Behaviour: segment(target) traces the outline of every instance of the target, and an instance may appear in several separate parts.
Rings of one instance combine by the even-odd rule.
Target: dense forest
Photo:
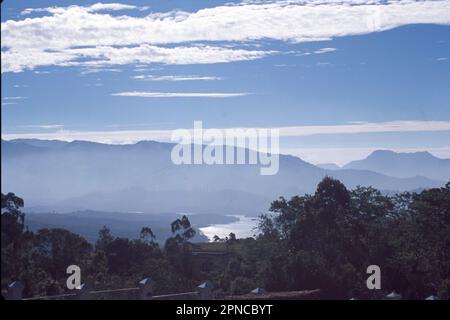
[[[116,238],[106,226],[100,230],[98,239],[94,245],[78,235],[64,229],[44,229],[34,232],[27,230],[23,211],[24,201],[12,193],[1,195],[1,282],[3,290],[10,282],[21,279],[25,286],[24,297],[66,293],[66,267],[72,264],[80,265],[83,280],[100,289],[110,289],[134,286],[141,278],[150,277],[155,281],[155,292],[160,294],[190,291],[201,281],[208,279],[214,283],[216,296],[243,294],[259,286],[269,291],[284,291],[310,289],[321,289],[321,298],[346,299],[380,299],[393,289],[409,299],[423,299],[431,294],[448,300],[450,289],[450,181],[444,187],[430,189],[415,193],[406,192],[388,196],[373,188],[361,187],[349,191],[339,180],[326,177],[319,184],[314,194],[294,197],[290,199],[280,198],[272,203],[269,214],[260,216],[259,233],[256,238],[238,239],[232,234],[225,239],[215,238],[215,242],[227,252],[226,258],[221,260],[209,259],[199,262],[193,251],[196,246],[189,241],[195,233],[187,217],[176,219],[170,227],[173,235],[162,247],[157,244],[150,226],[143,226],[139,239]],[[374,264],[381,267],[381,290],[368,290],[366,286],[366,267]]]

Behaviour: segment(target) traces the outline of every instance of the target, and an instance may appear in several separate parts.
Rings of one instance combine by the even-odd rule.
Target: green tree
[[[146,243],[150,243],[153,244],[156,238],[151,228],[147,227],[143,227],[141,230],[140,235],[140,239]]]
[[[24,232],[24,224],[25,216],[21,209],[24,205],[24,200],[12,193],[5,194],[1,193],[1,270],[2,286],[6,285],[10,282],[18,279],[23,269],[23,262],[24,248],[26,248],[32,235],[30,232]]]
[[[181,219],[177,219],[171,223],[171,229],[174,236],[178,241],[186,242],[187,241],[194,237],[196,233],[194,229],[193,229],[189,220],[184,214]]]
[[[98,235],[98,238],[96,242],[96,249],[104,251],[106,251],[106,249],[110,243],[114,240],[114,238],[111,234],[110,230],[107,226],[103,226],[101,230],[100,228]]]

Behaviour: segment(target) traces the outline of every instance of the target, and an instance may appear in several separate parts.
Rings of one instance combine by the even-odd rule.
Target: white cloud
[[[370,0],[306,0],[302,1],[261,1],[213,7],[191,12],[176,11],[161,13],[152,13],[145,16],[114,15],[101,12],[101,10],[120,10],[131,6],[120,4],[98,4],[85,7],[79,6],[43,8],[44,16],[2,22],[2,72],[18,72],[44,65],[102,65],[136,63],[188,64],[230,62],[263,58],[269,54],[264,51],[234,50],[226,45],[268,39],[290,42],[321,41],[343,36],[357,35],[386,30],[404,25],[425,23],[450,25],[450,0],[423,1],[401,0],[394,1]],[[226,43],[221,45],[194,47],[186,43],[207,43],[211,41]],[[184,47],[161,47],[170,44]],[[75,61],[81,57],[85,62]]]
[[[448,59],[448,57],[439,57],[441,58],[437,58],[436,61],[447,61]]]
[[[313,52],[316,54],[321,54],[326,53],[333,52],[337,50],[336,48],[326,47],[328,48],[322,48]]]
[[[259,59],[270,54],[274,54],[274,51],[263,51],[235,49],[236,50],[226,48],[210,46],[195,46],[187,47],[183,46],[171,48],[160,47],[143,44],[142,45],[131,47],[119,47],[103,46],[84,48],[66,49],[58,51],[41,51],[32,48],[15,51],[9,50],[5,52],[2,51],[2,72],[20,72],[26,69],[32,69],[38,66],[48,66],[52,65],[63,66],[77,66],[89,69],[96,69],[111,65],[122,65],[134,63],[142,63],[181,64],[202,64],[221,63]],[[83,58],[83,61],[77,60]]]
[[[29,8],[22,10],[20,14],[23,15],[28,15],[33,13],[48,12],[50,8]]]
[[[213,76],[208,76],[186,75],[168,75],[164,76],[144,75],[137,75],[130,78],[137,80],[154,81],[200,81],[221,80],[224,78]]]
[[[180,93],[158,92],[146,92],[133,91],[129,92],[122,92],[110,94],[113,96],[130,97],[158,98],[178,98],[182,97],[195,98],[225,98],[243,96],[249,95],[251,93],[194,93],[188,92]]]
[[[92,67],[90,68],[86,68],[82,70],[81,70],[80,74],[84,75],[89,74],[105,72],[122,72],[122,70],[121,69],[113,68],[104,68]]]
[[[139,7],[137,6],[118,3],[97,3],[90,6],[84,7],[75,6],[75,5],[67,7],[58,7],[36,8],[30,8],[24,9],[21,13],[21,15],[28,15],[34,13],[39,13],[46,12],[55,14],[62,13],[66,10],[73,9],[80,9],[84,10],[88,12],[109,11],[132,10],[138,10],[142,11],[147,10],[151,7],[147,6]]]
[[[105,10],[117,11],[122,10],[131,10],[136,9],[142,11],[148,10],[151,7],[147,6],[140,6],[142,7],[137,6],[118,3],[97,3],[87,7],[89,12],[95,12]]]
[[[3,100],[20,100],[25,99],[28,97],[18,96],[6,96],[8,97],[3,97]]]
[[[295,56],[307,56],[315,54],[322,54],[337,51],[337,49],[336,48],[326,47],[327,48],[322,48],[311,52],[309,51],[295,53]]]
[[[39,125],[25,125],[20,127],[28,128],[32,128],[47,129],[60,129],[64,127],[64,125],[60,124],[43,124]]]
[[[3,97],[2,100],[3,100],[1,105],[3,106],[12,105],[18,105],[20,100],[27,99],[27,97],[19,96],[6,96],[8,97]],[[7,102],[4,102],[5,101]]]
[[[278,127],[280,133],[280,137],[296,137],[316,135],[349,134],[386,132],[427,132],[450,131],[450,121],[393,121],[391,122],[369,123],[371,122],[339,125],[313,126]],[[51,133],[18,133],[14,134],[2,133],[2,139],[8,140],[21,138],[54,139],[68,141],[79,140],[83,140],[96,142],[121,144],[126,143],[133,143],[143,140],[147,140],[170,141],[173,130],[131,130],[109,131],[72,131],[61,130]],[[222,130],[227,128],[219,128]]]
[[[146,128],[158,126],[163,126],[168,127],[166,126],[172,125],[172,126],[176,123],[172,122],[169,122],[165,121],[167,122],[162,122],[144,123],[124,124],[112,124],[104,125],[104,127],[109,128],[121,128],[140,127],[148,127]]]
[[[105,85],[102,83],[95,83],[93,84],[85,84],[85,86],[90,87],[100,87]]]
[[[406,121],[395,121],[375,123],[367,122],[361,122],[342,125],[307,126],[287,127],[280,127],[280,136],[288,136],[292,137],[299,136],[307,136],[319,134],[350,134],[365,133],[388,132],[415,132],[438,131],[450,131],[450,121],[419,121],[410,120]]]

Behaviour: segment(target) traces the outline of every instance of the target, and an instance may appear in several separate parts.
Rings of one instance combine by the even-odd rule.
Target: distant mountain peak
[[[438,158],[429,152],[428,151],[406,152],[396,152],[389,150],[376,150],[364,159],[350,162],[343,167],[346,169],[368,170],[399,178],[417,177],[421,176],[439,180],[443,180],[450,179],[450,159],[444,159]]]
[[[371,153],[367,158],[375,156],[424,156],[430,157],[434,158],[438,158],[427,151],[406,152],[397,152],[390,150],[386,150],[382,149],[380,150],[376,150]]]
[[[145,145],[149,144],[153,145],[157,144],[161,144],[162,143],[157,141],[151,140],[141,140],[137,142],[134,144],[139,145]]]
[[[385,155],[392,155],[397,154],[397,153],[391,150],[379,149],[381,150],[376,150],[371,153],[368,157],[372,156]]]
[[[328,170],[337,170],[341,169],[341,167],[334,163],[319,163],[321,164],[317,164],[316,166],[323,169]]]
[[[86,145],[100,145],[103,143],[91,142],[93,141],[78,140],[74,140],[70,142],[67,144],[71,146]]]

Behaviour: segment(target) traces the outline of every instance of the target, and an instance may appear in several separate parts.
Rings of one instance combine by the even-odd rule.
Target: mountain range
[[[272,201],[280,196],[289,197],[293,195],[313,192],[318,182],[326,175],[340,179],[350,189],[358,185],[371,186],[386,191],[413,190],[441,186],[449,179],[449,159],[438,159],[427,153],[401,154],[384,151],[373,152],[367,159],[350,163],[343,168],[324,169],[289,155],[280,155],[278,174],[270,176],[260,175],[259,165],[174,165],[169,157],[174,144],[149,141],[142,141],[135,144],[116,145],[79,141],[71,142],[23,139],[1,142],[2,154],[1,160],[2,168],[1,186],[3,192],[13,192],[25,199],[28,210],[46,212],[67,212],[79,210],[87,210],[158,213],[171,212],[192,212],[200,214],[257,214],[267,211]]]

